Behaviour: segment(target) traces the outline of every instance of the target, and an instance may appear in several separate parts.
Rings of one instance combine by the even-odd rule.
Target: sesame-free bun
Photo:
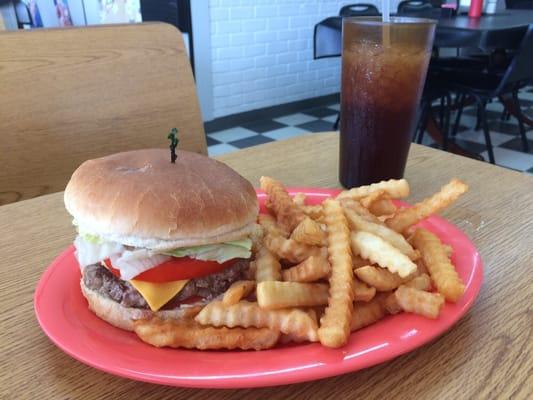
[[[132,246],[153,249],[165,249],[214,243],[242,239],[254,229],[258,210],[258,204],[255,190],[249,182],[225,164],[202,155],[185,151],[178,151],[175,164],[170,163],[170,150],[158,149],[147,149],[120,153],[84,162],[73,174],[64,193],[65,206],[83,231],[98,235],[104,239]]]

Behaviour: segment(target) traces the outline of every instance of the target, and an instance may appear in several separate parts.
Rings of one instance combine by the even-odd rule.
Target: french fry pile
[[[259,214],[258,223],[261,229],[254,237],[251,280],[235,282],[222,297],[204,306],[191,321],[179,322],[157,320],[137,321],[135,330],[141,339],[153,345],[205,349],[234,348],[259,350],[272,347],[279,343],[310,341],[334,348],[345,346],[352,332],[374,323],[388,315],[403,312],[414,313],[429,318],[437,318],[446,300],[455,303],[463,294],[465,287],[450,259],[452,249],[440,241],[438,237],[426,229],[414,227],[418,222],[450,205],[469,188],[462,182],[454,178],[435,194],[410,208],[397,208],[391,200],[409,196],[409,186],[406,180],[390,180],[341,192],[335,199],[331,198],[318,205],[307,205],[303,193],[292,198],[281,183],[269,177],[261,177],[261,187],[267,194],[266,206],[270,214]]]

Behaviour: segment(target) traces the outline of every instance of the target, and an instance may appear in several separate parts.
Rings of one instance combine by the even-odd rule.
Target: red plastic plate
[[[475,247],[461,231],[443,219],[435,216],[428,219],[421,224],[435,233],[454,249],[453,260],[461,277],[466,284],[466,292],[457,304],[446,303],[438,320],[431,320],[410,314],[390,316],[375,324],[352,334],[347,345],[339,349],[326,348],[317,343],[287,346],[264,351],[203,351],[157,348],[144,344],[134,334],[113,327],[98,318],[89,310],[79,287],[80,271],[73,254],[72,246],[59,255],[47,269],[38,284],[34,298],[35,312],[42,329],[57,346],[74,358],[97,369],[126,378],[166,385],[205,388],[233,388],[254,387],[287,384],[318,379],[360,370],[391,359],[421,346],[447,331],[469,310],[479,292],[483,275],[481,259]],[[290,193],[304,192],[310,204],[319,203],[325,198],[337,194],[338,190],[303,188],[293,188]],[[265,198],[263,193],[257,192],[262,205]]]

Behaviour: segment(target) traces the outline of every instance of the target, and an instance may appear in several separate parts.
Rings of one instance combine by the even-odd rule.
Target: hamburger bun
[[[83,231],[97,235],[105,240],[132,246],[158,250],[216,243],[240,239],[253,232],[258,211],[258,204],[255,190],[249,182],[225,164],[202,155],[185,151],[178,151],[175,165],[170,162],[169,151],[164,149],[147,149],[120,153],[84,162],[74,173],[66,188],[64,196],[65,206]]]

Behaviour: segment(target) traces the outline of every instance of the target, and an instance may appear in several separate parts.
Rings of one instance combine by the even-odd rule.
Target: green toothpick
[[[171,142],[169,147],[171,152],[171,163],[175,163],[176,158],[177,160],[176,148],[179,142],[179,140],[177,136],[178,131],[177,128],[172,128],[170,132],[167,137]]]

